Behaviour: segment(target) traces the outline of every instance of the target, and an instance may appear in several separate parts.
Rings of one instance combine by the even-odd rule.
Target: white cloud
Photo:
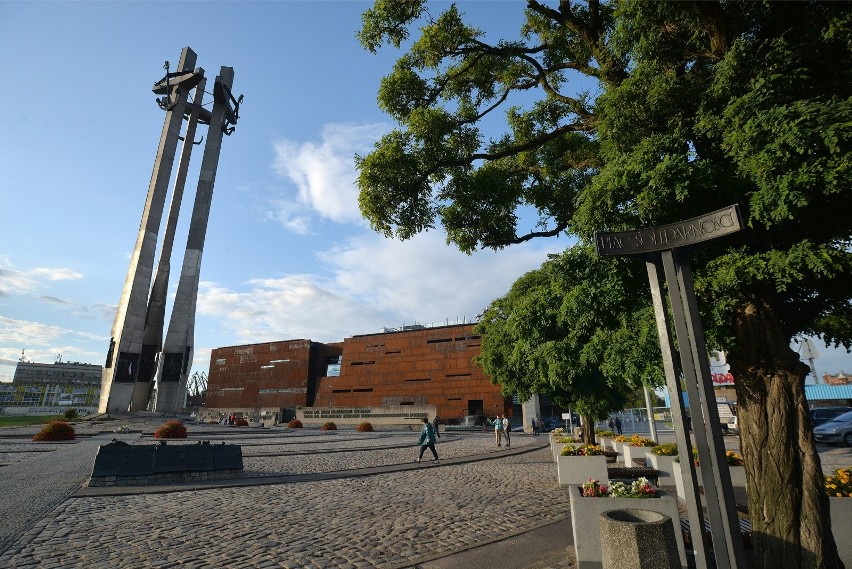
[[[44,281],[76,280],[82,278],[82,274],[67,268],[36,268],[28,270],[18,270],[11,262],[8,256],[0,256],[0,297],[12,294],[29,294],[44,287]]]
[[[353,155],[368,152],[374,142],[391,128],[386,124],[355,125],[351,124],[330,124],[323,127],[319,142],[305,142],[299,143],[287,140],[280,140],[273,143],[275,157],[272,165],[275,172],[290,179],[297,186],[299,205],[335,222],[360,224],[362,220],[357,204],[358,192],[355,182],[357,177]],[[276,215],[291,230],[305,231],[305,218],[293,220],[293,205],[279,202],[275,206],[280,213]]]
[[[219,328],[229,328],[235,343],[253,343],[296,338],[305,338],[323,342],[342,341],[346,336],[376,332],[383,328],[415,323],[435,325],[473,319],[493,299],[506,293],[513,282],[525,272],[539,267],[547,259],[547,253],[560,251],[565,245],[559,240],[521,245],[498,252],[483,251],[468,256],[445,244],[443,234],[433,231],[404,242],[386,239],[374,234],[363,234],[330,251],[318,252],[329,272],[322,274],[294,274],[257,279],[247,282],[244,290],[236,291],[215,283],[202,283],[198,306],[199,317],[219,322]]]

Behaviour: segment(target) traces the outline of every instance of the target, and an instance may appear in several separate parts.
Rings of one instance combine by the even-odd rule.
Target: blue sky
[[[176,65],[183,46],[193,47],[210,83],[224,64],[235,69],[234,93],[246,95],[235,134],[224,139],[205,245],[197,313],[193,370],[206,372],[212,347],[300,338],[328,342],[405,324],[453,323],[474,318],[492,299],[506,293],[514,280],[566,246],[567,239],[540,240],[496,252],[484,251],[468,256],[447,245],[439,229],[401,243],[373,234],[358,212],[353,155],[368,153],[374,140],[393,126],[375,103],[378,84],[400,53],[388,48],[374,56],[360,47],[354,37],[367,1],[202,2],[0,2],[0,7],[0,63],[6,78],[0,99],[3,111],[0,198],[0,380],[10,380],[23,349],[28,360],[51,363],[61,353],[63,360],[103,364],[112,324],[138,230],[163,119],[150,86],[162,77],[164,60]],[[517,33],[523,2],[462,1],[459,6],[492,38]],[[182,257],[198,171],[191,170],[172,262],[172,294]],[[852,356],[821,349],[818,372],[852,371]],[[202,146],[192,156],[195,167],[200,162]]]

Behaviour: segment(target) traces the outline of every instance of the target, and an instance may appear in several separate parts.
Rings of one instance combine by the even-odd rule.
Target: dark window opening
[[[443,338],[441,339],[437,339],[427,340],[427,344],[440,343],[451,342],[453,338]]]
[[[356,362],[352,362],[349,364],[354,366],[357,365],[370,365],[375,364],[375,361],[358,361]]]
[[[373,390],[373,388],[357,388],[352,390],[354,391],[352,392],[372,392]]]
[[[404,402],[401,402],[400,405],[406,405],[413,406],[414,404],[414,402],[412,401],[408,401]]]
[[[336,389],[331,391],[334,393],[349,393],[352,391],[349,389]]]
[[[432,379],[430,378],[414,378],[410,379],[407,379],[404,381],[409,382],[416,382],[429,381]]]
[[[446,374],[447,379],[448,378],[465,377],[469,377],[472,375],[469,373],[460,373],[458,374]]]
[[[385,353],[386,355],[397,354],[401,354],[401,350],[396,350],[394,351],[386,351]]]

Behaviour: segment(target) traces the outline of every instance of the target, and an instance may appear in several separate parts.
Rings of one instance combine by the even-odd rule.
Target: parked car
[[[814,436],[817,442],[833,444],[842,442],[848,446],[852,446],[852,410],[830,420],[814,428]]]
[[[817,408],[811,409],[810,413],[812,421],[814,427],[818,426],[832,419],[850,411],[852,411],[852,407],[823,407],[821,408]]]

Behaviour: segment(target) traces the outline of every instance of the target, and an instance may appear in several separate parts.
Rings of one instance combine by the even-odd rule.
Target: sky
[[[192,372],[207,372],[212,348],[293,339],[329,342],[409,324],[440,325],[474,320],[490,301],[505,294],[515,280],[570,244],[565,237],[532,241],[495,252],[488,250],[466,255],[447,245],[442,229],[431,230],[407,241],[390,240],[373,232],[358,211],[354,155],[368,153],[377,139],[395,126],[376,104],[380,79],[402,53],[388,47],[372,55],[354,39],[368,1],[23,2],[0,0],[0,62],[6,79],[0,97],[3,116],[0,163],[0,381],[11,381],[18,359],[46,363],[57,360],[104,364],[112,326],[138,230],[164,118],[150,87],[163,76],[165,60],[174,69],[184,46],[193,48],[211,86],[221,66],[234,67],[234,95],[245,95],[235,133],[223,140],[202,263]],[[517,33],[523,2],[462,0],[459,7],[492,39]],[[175,293],[203,145],[194,152],[172,259],[171,296]],[[826,349],[818,343],[818,373],[852,370],[852,355]]]

